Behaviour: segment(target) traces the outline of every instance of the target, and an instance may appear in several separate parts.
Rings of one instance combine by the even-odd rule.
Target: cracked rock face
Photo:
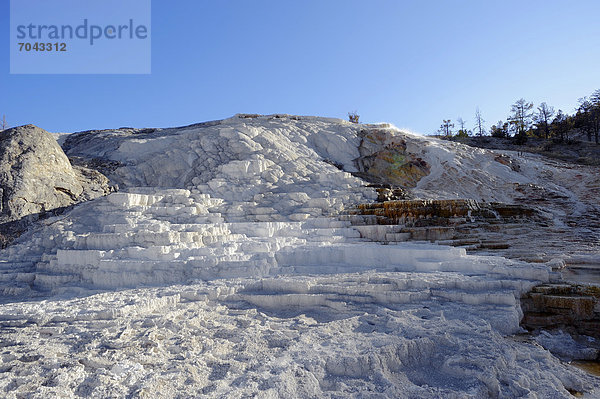
[[[34,219],[46,212],[104,195],[109,192],[108,179],[98,172],[82,167],[73,167],[64,152],[50,133],[33,125],[26,125],[3,131],[0,136],[0,224],[25,218]]]
[[[361,140],[359,148],[360,156],[356,161],[357,165],[362,177],[371,182],[389,184],[406,188],[414,188],[422,178],[430,173],[430,166],[421,158],[407,150],[407,143],[405,139],[392,135],[388,129],[369,129],[360,132]]]

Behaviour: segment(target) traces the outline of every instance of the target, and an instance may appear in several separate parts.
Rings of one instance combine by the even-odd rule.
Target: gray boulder
[[[29,222],[50,211],[56,210],[73,204],[106,195],[110,191],[108,179],[99,172],[80,166],[73,167],[64,152],[50,133],[33,125],[27,125],[4,130],[0,135],[0,224],[20,220]]]

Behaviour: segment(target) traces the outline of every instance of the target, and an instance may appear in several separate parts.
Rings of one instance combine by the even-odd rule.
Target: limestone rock
[[[359,148],[360,157],[355,160],[359,172],[359,176],[368,181],[378,183],[389,184],[405,188],[411,188],[416,186],[420,179],[430,173],[430,166],[421,158],[407,150],[407,141],[401,137],[392,135],[388,129],[368,129],[360,132],[361,140]]]
[[[600,288],[590,285],[564,284],[543,284],[535,287],[526,295],[521,298],[521,304],[524,314],[522,325],[528,329],[545,328],[566,328],[573,329],[581,334],[600,338]]]
[[[109,192],[108,179],[98,172],[84,167],[73,167],[64,152],[50,133],[32,124],[8,129],[0,134],[0,223],[10,222],[22,219],[34,220],[46,212],[104,195]]]

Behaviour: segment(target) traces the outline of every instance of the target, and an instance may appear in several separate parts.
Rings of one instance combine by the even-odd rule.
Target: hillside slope
[[[0,254],[0,284],[4,304],[0,306],[0,339],[6,344],[2,359],[5,372],[0,384],[7,397],[73,395],[92,397],[164,397],[189,396],[479,398],[528,396],[567,398],[573,392],[600,393],[600,380],[565,364],[535,343],[514,340],[522,314],[518,299],[535,285],[556,278],[550,264],[525,262],[501,257],[467,255],[465,248],[401,241],[402,235],[356,211],[357,204],[374,202],[385,187],[401,187],[413,197],[514,202],[540,190],[553,196],[540,217],[550,226],[565,224],[568,218],[597,212],[590,189],[575,183],[578,173],[533,157],[521,158],[403,133],[388,125],[358,125],[335,119],[311,117],[237,115],[229,119],[173,129],[124,129],[75,133],[64,140],[63,148],[68,156],[99,168],[121,191],[82,204],[33,228]],[[397,241],[378,242],[391,234]]]

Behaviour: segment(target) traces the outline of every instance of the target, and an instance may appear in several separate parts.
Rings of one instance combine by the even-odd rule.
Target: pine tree
[[[581,131],[586,134],[588,141],[592,142],[593,128],[593,104],[587,97],[583,97],[578,100],[579,104],[575,116],[575,127]]]
[[[568,135],[572,127],[571,118],[563,113],[563,111],[559,109],[556,116],[552,122],[552,129],[555,135],[559,136],[562,143],[569,140]]]
[[[500,120],[501,121],[498,121],[496,125],[492,125],[490,129],[490,133],[492,137],[503,138],[509,137],[508,136],[508,123],[504,122]]]
[[[592,108],[591,107],[590,121],[591,129],[594,135],[595,143],[599,145],[600,125],[600,89],[597,89],[590,97],[590,101]]]
[[[531,128],[533,113],[532,114],[533,105],[522,98],[514,103],[511,107],[511,113],[509,120],[515,132],[515,138],[518,144],[524,144],[527,140],[527,133]]]
[[[543,131],[545,139],[548,139],[550,134],[550,124],[553,117],[555,113],[554,107],[549,106],[543,101],[537,109],[537,113],[533,116],[539,129]]]

